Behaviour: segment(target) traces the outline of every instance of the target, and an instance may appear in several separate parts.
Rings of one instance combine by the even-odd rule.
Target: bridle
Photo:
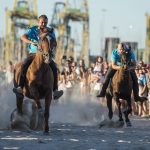
[[[50,63],[51,61],[51,52],[54,48],[50,46],[50,40],[51,40],[49,36],[45,36],[45,39],[46,37],[49,43],[49,49],[46,51],[43,50],[42,43],[44,41],[44,37],[43,39],[41,38],[39,38],[38,46],[41,48],[38,48],[38,51],[41,52],[44,60],[44,64],[45,62],[46,64],[48,59]]]
[[[131,62],[130,55],[131,52],[124,50],[122,55],[121,53],[121,63],[124,67],[124,65],[129,66]],[[129,56],[127,56],[128,54]],[[126,58],[124,58],[125,56]],[[130,57],[128,58],[126,57]]]

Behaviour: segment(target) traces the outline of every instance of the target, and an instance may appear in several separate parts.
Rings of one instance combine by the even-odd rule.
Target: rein
[[[130,56],[126,56],[131,54],[129,53],[128,53],[124,51],[124,52],[121,56],[121,63],[124,67],[124,65],[128,67],[129,65],[130,67],[131,59],[130,61]],[[126,57],[125,58],[125,59],[122,58]],[[129,58],[128,59],[128,57],[129,57]]]
[[[49,49],[46,51],[43,50],[43,48],[42,48],[42,42],[44,41],[44,38],[43,39],[40,38],[38,43],[38,51],[41,52],[44,60],[44,63],[47,63],[46,60],[49,60],[50,59],[50,53],[52,51],[52,48],[49,46]],[[50,46],[50,42],[49,42],[50,40],[48,39],[48,41]],[[45,37],[46,38],[46,37]],[[49,37],[48,38],[49,38]],[[40,47],[40,48],[39,48]]]

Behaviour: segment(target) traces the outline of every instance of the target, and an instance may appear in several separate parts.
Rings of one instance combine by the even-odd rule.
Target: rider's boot
[[[131,74],[132,79],[133,83],[133,90],[134,98],[135,102],[143,102],[149,100],[145,97],[140,97],[139,94],[139,86],[137,77],[135,71],[132,71]]]
[[[55,100],[56,100],[60,98],[63,94],[63,90],[55,90],[53,94],[54,101]]]
[[[13,90],[14,93],[19,94],[23,94],[23,88],[25,80],[25,77],[22,75],[20,75],[20,78],[18,86],[19,85],[18,87],[14,87]]]
[[[60,98],[63,94],[63,90],[58,90],[58,69],[55,62],[53,60],[50,62],[50,66],[53,72],[54,79],[53,90],[53,96],[54,100],[56,100]]]
[[[107,81],[105,79],[106,82],[104,82],[101,90],[97,96],[98,97],[105,97],[107,87]],[[109,84],[109,81],[108,82]]]
[[[60,98],[63,94],[63,90],[58,90],[58,76],[56,74],[54,77],[54,83],[53,88],[54,86],[53,91],[53,99],[56,100]]]
[[[108,87],[110,80],[114,75],[116,71],[117,70],[115,70],[110,67],[109,68],[105,77],[105,78],[102,88],[100,92],[97,96],[98,97],[105,97],[107,87]]]
[[[56,100],[60,98],[63,94],[63,90],[58,90],[58,78],[57,74],[54,74],[54,83],[53,88],[54,86],[53,91],[53,96],[54,100]]]

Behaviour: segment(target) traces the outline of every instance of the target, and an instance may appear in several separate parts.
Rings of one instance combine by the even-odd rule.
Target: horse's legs
[[[40,109],[42,108],[41,105],[39,97],[39,96],[38,92],[39,94],[38,90],[33,86],[35,85],[30,84],[30,92],[32,96],[33,96],[35,101],[37,105],[37,108]]]
[[[120,100],[118,96],[115,96],[115,99],[117,104],[119,116],[119,121],[123,121],[121,109],[121,104]]]
[[[51,96],[47,96],[45,99],[45,108],[44,117],[45,121],[44,128],[44,132],[47,133],[49,132],[49,127],[48,123],[49,119],[49,113],[50,105],[52,98],[52,94]]]
[[[24,112],[22,111],[23,99],[25,97],[21,96],[21,97],[16,95],[16,101],[17,109],[18,113],[22,114]]]
[[[110,94],[106,93],[107,107],[109,111],[108,113],[109,119],[112,119],[113,115],[112,106],[112,96]]]
[[[131,99],[130,97],[128,100],[127,98],[127,107],[125,111],[124,112],[126,125],[129,126],[131,126],[131,123],[128,116],[130,116],[128,115],[132,112]]]
[[[37,108],[40,109],[42,108],[40,101],[40,99],[35,99],[36,105],[37,103]]]

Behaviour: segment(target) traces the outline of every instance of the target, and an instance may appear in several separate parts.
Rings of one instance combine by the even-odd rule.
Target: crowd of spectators
[[[81,59],[75,62],[73,57],[66,58],[68,57],[64,56],[63,56],[61,60],[61,64],[59,67],[59,88],[60,88],[67,91],[67,90],[74,91],[74,89],[78,89],[79,91],[80,96],[85,96],[95,98],[101,89],[105,76],[109,67],[109,63],[108,62],[103,60],[103,57],[99,56],[96,57],[95,61],[91,62],[89,66],[90,67],[86,67],[84,60],[85,59]],[[137,65],[136,69],[135,70],[137,75],[139,86],[139,94],[140,96],[144,96],[148,98],[148,101],[142,103],[138,103],[134,102],[134,98],[132,101],[133,105],[133,115],[137,115],[143,117],[150,117],[150,65],[145,64],[142,60]],[[4,66],[0,66],[0,80],[3,81],[5,80],[7,84],[11,82],[13,78],[13,65],[11,61],[10,61],[8,66],[10,67],[6,68],[2,67]],[[106,99],[104,98],[97,98],[101,104],[106,106]],[[113,102],[114,112],[116,107],[115,102]],[[2,82],[3,84],[5,83],[1,81],[1,86],[2,86]]]
[[[96,57],[95,61],[91,62],[88,68],[85,65],[84,59],[81,59],[76,62],[73,57],[66,58],[68,57],[64,56],[63,56],[61,61],[62,63],[59,69],[59,84],[62,89],[63,86],[63,90],[78,88],[80,91],[80,96],[93,96],[93,98],[96,98],[96,96],[101,89],[105,76],[109,66],[108,62],[103,60],[103,57],[99,56]],[[148,101],[142,103],[138,103],[134,102],[134,98],[132,101],[133,105],[133,115],[137,115],[143,117],[150,116],[150,70],[150,66],[146,65],[143,61],[140,61],[137,65],[136,70],[139,86],[139,95],[142,96],[146,96],[148,99]],[[105,98],[98,98],[99,102],[106,105],[106,101]],[[114,105],[114,110],[115,108],[115,102]]]

